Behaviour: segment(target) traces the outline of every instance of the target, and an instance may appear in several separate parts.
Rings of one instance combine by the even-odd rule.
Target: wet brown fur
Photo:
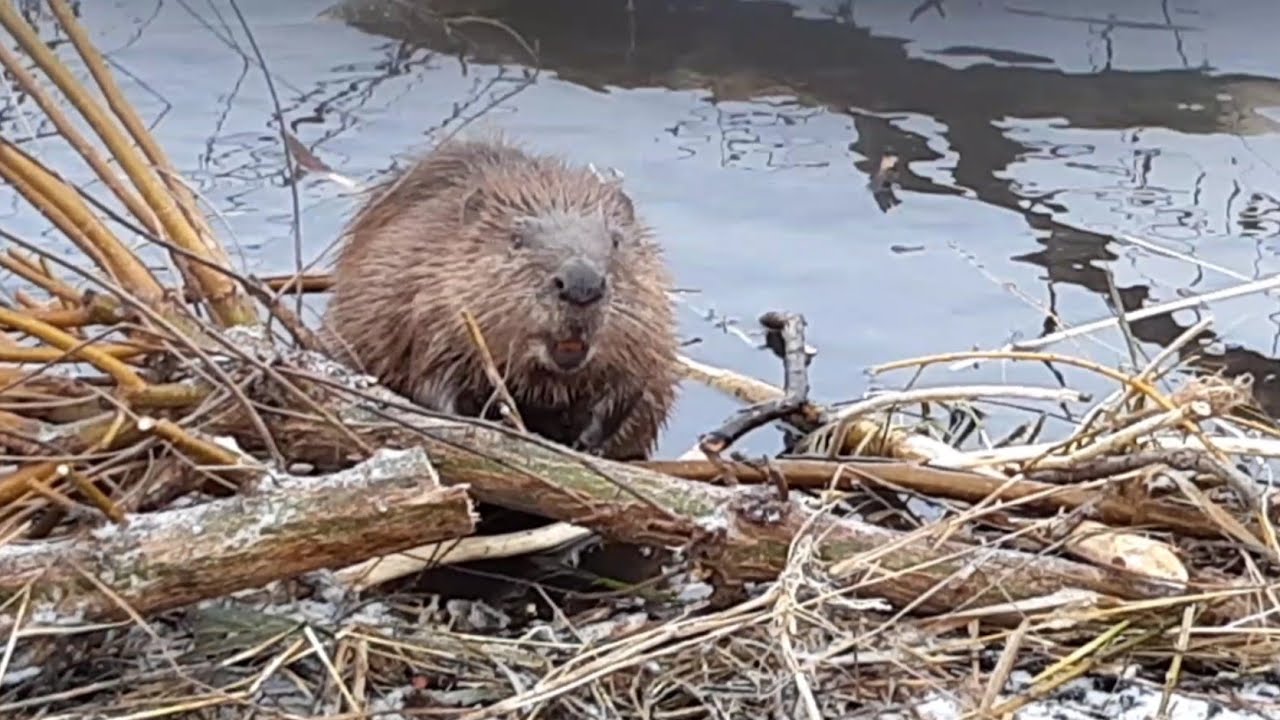
[[[500,138],[444,143],[378,190],[351,221],[334,270],[335,281],[325,324],[333,351],[395,391],[431,409],[477,416],[493,393],[460,313],[465,308],[473,314],[529,430],[563,444],[575,444],[593,420],[601,424],[600,444],[591,450],[614,459],[639,459],[652,453],[675,398],[677,337],[673,309],[667,293],[671,283],[658,245],[618,184],[556,158],[528,153]],[[595,214],[623,238],[607,261],[608,294],[591,313],[560,312],[542,295],[552,278],[511,244],[518,216],[544,216],[549,212]],[[565,376],[540,364],[528,348],[537,336],[565,333],[568,325],[593,330],[593,357],[577,372]]]

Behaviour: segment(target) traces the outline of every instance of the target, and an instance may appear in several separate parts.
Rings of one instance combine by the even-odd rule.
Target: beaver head
[[[634,459],[651,453],[672,405],[679,379],[675,314],[669,293],[671,282],[661,247],[616,179],[603,179],[590,167],[573,166],[558,158],[526,152],[504,141],[449,141],[441,144],[381,186],[351,220],[334,269],[334,288],[325,316],[326,347],[393,390],[437,411],[470,415],[486,412],[493,381],[463,317],[469,311],[528,429],[556,441],[600,449],[607,457]]]
[[[635,288],[640,277],[655,277],[647,231],[637,223],[631,201],[615,182],[603,181],[592,174],[560,167],[557,172],[526,178],[494,178],[473,190],[464,201],[462,227],[477,248],[477,262],[491,265],[483,276],[492,282],[474,304],[479,309],[493,308],[479,322],[491,344],[502,343],[506,347],[491,347],[495,355],[504,355],[511,365],[532,365],[555,374],[570,375],[588,367],[606,346],[611,325],[628,321],[628,307],[635,305]]]

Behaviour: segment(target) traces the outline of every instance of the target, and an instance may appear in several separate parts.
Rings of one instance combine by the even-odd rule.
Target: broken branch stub
[[[761,325],[767,329],[766,345],[784,360],[784,386],[781,396],[741,409],[718,428],[705,434],[699,441],[699,448],[709,456],[718,455],[747,433],[781,419],[799,417],[801,426],[816,427],[821,412],[809,403],[809,386],[807,369],[812,356],[805,341],[805,320],[801,314],[770,312],[760,318]]]

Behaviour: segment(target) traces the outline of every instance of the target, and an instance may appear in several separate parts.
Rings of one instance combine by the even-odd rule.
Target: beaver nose
[[[604,294],[606,282],[605,276],[589,264],[579,261],[574,261],[563,266],[557,274],[554,282],[561,299],[574,305],[587,306],[599,301]]]

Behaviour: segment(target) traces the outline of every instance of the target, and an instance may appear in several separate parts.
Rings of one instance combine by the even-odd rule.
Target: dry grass
[[[163,612],[137,613],[119,594],[128,581],[86,566],[71,593],[98,592],[119,602],[119,621],[60,613],[59,598],[30,585],[0,593],[0,717],[82,718],[415,717],[819,718],[910,716],[927,699],[943,717],[1003,717],[1084,677],[1130,677],[1170,696],[1174,689],[1274,715],[1280,706],[1241,694],[1246,682],[1274,681],[1280,640],[1275,618],[1279,553],[1272,493],[1253,477],[1265,468],[1242,460],[1280,456],[1280,431],[1252,407],[1248,383],[1181,371],[1204,320],[1140,370],[1124,372],[1072,356],[1012,349],[905,360],[874,369],[877,374],[981,358],[1076,367],[1112,383],[1116,391],[1045,441],[1046,412],[1032,411],[1004,441],[990,441],[980,419],[960,434],[942,429],[936,414],[954,421],[990,401],[1084,405],[1091,400],[1068,390],[999,385],[905,388],[839,408],[812,408],[820,420],[789,454],[766,465],[702,460],[644,465],[700,483],[736,466],[739,483],[776,482],[816,511],[794,537],[776,579],[707,599],[715,580],[682,555],[661,583],[564,604],[543,592],[541,610],[411,592],[346,592],[330,573],[316,573]],[[0,59],[131,216],[117,218],[8,140],[0,138],[0,176],[83,252],[74,264],[6,231],[1,265],[26,286],[0,314],[0,439],[8,466],[0,480],[0,549],[10,557],[128,524],[133,517],[238,494],[264,469],[282,470],[291,459],[258,393],[263,385],[297,395],[314,418],[343,426],[319,401],[297,389],[303,375],[247,352],[233,330],[271,316],[279,344],[307,342],[308,331],[274,293],[288,284],[322,292],[323,276],[254,280],[236,272],[161,150],[146,135],[62,0],[49,3],[99,85],[99,99],[37,40],[8,0],[0,0],[0,20],[29,56],[0,53]],[[1136,573],[1133,586],[1110,594],[1069,582],[1038,597],[1016,596],[1021,577],[991,573],[990,557],[997,549],[1024,552],[1029,576],[1051,555]],[[895,543],[833,558],[818,520],[850,517],[899,532]],[[686,375],[753,404],[776,400],[782,390],[689,360]],[[948,587],[975,579],[1010,596],[925,611]],[[106,148],[94,149],[23,62],[33,62],[69,100]],[[167,254],[171,273],[156,273],[138,259],[118,228],[128,227]],[[251,451],[221,442],[218,431],[232,413],[262,441]],[[906,548],[941,548],[946,540],[964,549],[921,565],[902,562]],[[896,582],[918,584],[916,601],[888,603],[880,590]]]

